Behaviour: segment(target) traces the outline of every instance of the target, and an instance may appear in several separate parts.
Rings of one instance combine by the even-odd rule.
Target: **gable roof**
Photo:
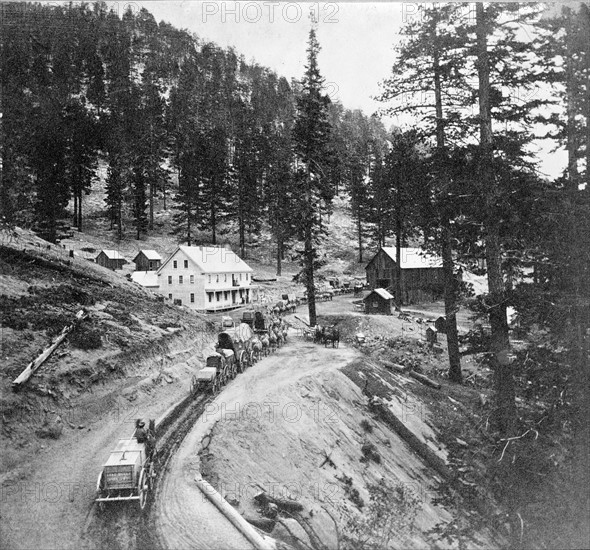
[[[435,254],[424,252],[421,248],[413,247],[401,248],[401,269],[414,269],[437,268],[442,268],[442,259]],[[380,252],[383,251],[391,260],[396,261],[396,247],[382,247],[367,265],[365,269],[367,269]]]
[[[370,294],[376,293],[381,297],[386,300],[389,300],[395,298],[388,291],[382,288],[376,288],[367,295],[364,300],[366,300],[372,295]]]
[[[232,251],[221,247],[200,247],[186,246],[180,245],[162,265],[158,271],[158,273],[162,270],[179,251],[183,252],[199,269],[203,273],[254,272],[248,265]]]
[[[136,256],[133,261],[135,262],[139,256],[142,252],[144,256],[149,260],[162,260],[162,258],[157,251],[149,249],[150,250],[140,250]]]
[[[121,260],[126,261],[126,259],[121,255],[119,251],[115,250],[100,250],[102,251],[98,254],[100,255],[100,253],[104,253],[107,257],[108,259],[115,260]]]
[[[144,287],[158,287],[159,285],[157,273],[156,271],[136,271],[131,274],[131,279],[136,283]]]

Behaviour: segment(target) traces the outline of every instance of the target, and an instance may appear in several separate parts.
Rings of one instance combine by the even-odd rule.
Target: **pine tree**
[[[302,263],[303,270],[302,274],[307,290],[307,294],[310,324],[315,327],[317,320],[316,314],[314,274],[318,260],[317,247],[322,227],[321,220],[321,208],[331,196],[332,188],[326,176],[325,160],[328,155],[328,146],[330,139],[330,126],[328,120],[328,111],[329,97],[322,93],[323,79],[320,73],[317,59],[320,48],[313,27],[309,33],[306,70],[303,78],[301,95],[297,100],[297,114],[293,133],[294,147],[300,164],[296,174],[297,182],[300,186],[300,197],[296,207],[299,220],[299,234],[304,244]]]

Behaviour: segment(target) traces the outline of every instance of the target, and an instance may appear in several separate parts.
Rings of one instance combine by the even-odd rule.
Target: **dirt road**
[[[274,354],[260,361],[230,383],[206,409],[171,460],[168,471],[160,483],[153,517],[160,546],[164,548],[188,548],[209,549],[224,548],[239,549],[251,547],[205,498],[194,483],[194,477],[199,474],[201,442],[217,421],[226,421],[246,410],[263,409],[268,397],[274,400],[282,388],[293,384],[301,378],[328,370],[340,368],[357,357],[358,351],[342,346],[338,349],[326,348],[310,342],[305,342],[291,335],[287,344]]]

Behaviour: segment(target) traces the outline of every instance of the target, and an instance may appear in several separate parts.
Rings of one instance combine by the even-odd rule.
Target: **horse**
[[[269,348],[271,352],[275,351],[277,347],[277,337],[274,331],[273,330],[269,330],[269,336],[268,334],[269,344]]]
[[[254,337],[252,340],[252,347],[254,355],[255,360],[259,359],[262,355],[264,350],[263,347],[262,341],[258,337]]]
[[[323,341],[326,348],[330,342],[333,348],[337,348],[339,344],[340,337],[340,333],[339,329],[334,326],[324,328],[323,337]]]
[[[261,338],[260,340],[262,345],[263,355],[267,356],[270,352],[270,340],[268,335],[264,334]]]

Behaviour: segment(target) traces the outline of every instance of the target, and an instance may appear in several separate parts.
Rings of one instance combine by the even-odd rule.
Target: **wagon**
[[[248,324],[252,329],[254,326],[254,322],[255,312],[253,311],[244,311],[242,315],[242,323]]]
[[[153,481],[155,477],[155,464],[157,454],[154,443],[144,442],[139,442],[136,436],[137,428],[130,439],[120,439],[110,455],[98,477],[97,484],[97,495],[95,500],[101,510],[109,502],[132,501],[137,502],[141,511],[145,508],[148,494],[153,488]],[[148,438],[155,438],[155,421],[149,420]]]
[[[215,395],[220,389],[230,378],[235,376],[235,359],[232,350],[219,350],[219,353],[214,353],[208,356],[206,362],[206,366],[195,374],[191,381],[191,393],[195,395],[202,392],[210,392]]]
[[[254,333],[249,324],[243,323],[236,327],[231,331],[224,331],[218,335],[218,342],[216,348],[218,351],[223,350],[231,350],[235,356],[237,369],[238,372],[242,372],[254,363],[255,357],[253,346],[253,341],[255,337]]]
[[[217,376],[217,369],[214,367],[206,367],[197,372],[193,377],[191,387],[191,393],[194,395],[198,393],[203,393],[209,390],[215,395],[220,389],[219,379]]]

